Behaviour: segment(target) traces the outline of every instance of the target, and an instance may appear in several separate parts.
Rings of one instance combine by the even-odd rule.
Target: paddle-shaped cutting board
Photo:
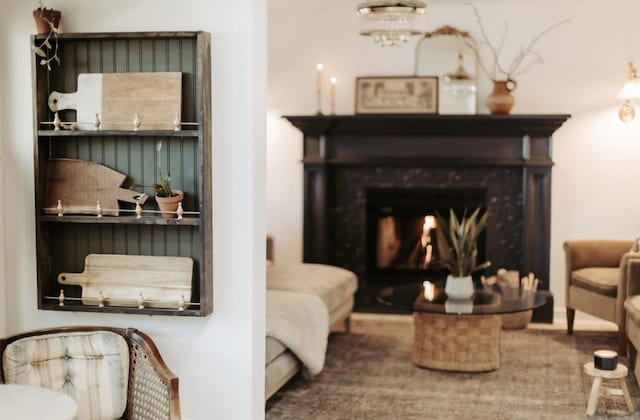
[[[106,306],[138,306],[138,299],[142,293],[145,307],[166,308],[177,309],[181,300],[188,303],[191,299],[191,290],[193,267],[193,259],[185,257],[150,256],[119,255],[113,254],[88,254],[85,259],[85,265],[83,273],[59,273],[58,278],[58,283],[64,285],[77,285],[82,286],[82,303],[88,305],[98,305],[101,292]]]
[[[65,214],[96,214],[97,201],[100,201],[103,215],[119,216],[118,200],[135,203],[138,196],[141,206],[146,200],[147,196],[133,190],[120,188],[127,176],[98,163],[87,161],[71,159],[50,159],[47,163],[46,195],[43,212],[50,214],[58,213],[57,205],[59,199]]]
[[[181,96],[182,74],[178,72],[144,72],[142,73],[83,73],[78,75],[77,89],[76,93],[62,93],[54,91],[50,95],[48,101],[49,108],[54,112],[67,109],[76,109],[78,128],[82,130],[95,130],[94,120],[98,114],[101,130],[134,130],[133,122],[137,113],[140,123],[139,130],[174,130],[176,117],[180,122],[181,114]]]

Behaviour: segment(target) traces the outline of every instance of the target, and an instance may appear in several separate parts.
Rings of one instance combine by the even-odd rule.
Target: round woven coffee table
[[[425,298],[423,284],[406,284],[382,289],[378,295],[378,301],[387,305],[412,310],[414,319],[413,363],[420,367],[450,371],[478,372],[496,370],[500,365],[500,348],[501,318],[503,314],[524,312],[545,304],[545,296],[523,289],[508,289],[493,287],[477,290],[471,300],[454,300],[448,299],[442,287],[435,286],[429,300]]]

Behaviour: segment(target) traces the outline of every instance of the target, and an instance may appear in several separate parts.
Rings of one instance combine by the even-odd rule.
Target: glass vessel
[[[464,56],[461,51],[457,53],[458,63],[457,71],[444,75],[442,79],[440,90],[439,114],[476,114],[476,96],[477,88],[474,80],[464,68]]]

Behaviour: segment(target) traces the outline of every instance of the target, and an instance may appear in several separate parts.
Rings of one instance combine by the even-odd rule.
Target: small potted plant
[[[54,61],[60,66],[60,59],[58,56],[58,42],[57,35],[59,31],[59,26],[61,19],[61,12],[53,9],[47,9],[40,0],[37,9],[33,11],[33,16],[36,24],[38,35],[48,35],[40,42],[36,41],[36,45],[32,45],[32,49],[40,58],[40,64],[46,66],[49,71],[51,71],[51,62]],[[50,50],[49,54],[44,50]]]
[[[172,218],[177,216],[176,210],[184,195],[182,190],[172,189],[171,182],[171,178],[169,173],[167,173],[167,177],[164,177],[160,164],[160,154],[162,146],[162,141],[159,141],[156,147],[159,183],[154,183],[152,187],[155,193],[155,198],[163,217],[168,218]]]
[[[155,198],[163,217],[168,218],[172,218],[177,216],[176,211],[180,202],[183,200],[184,195],[181,190],[172,189],[170,175],[169,173],[165,179],[159,167],[159,173],[160,183],[152,184],[155,194]]]
[[[172,218],[177,217],[177,211],[179,203],[183,200],[184,195],[181,190],[173,189],[171,185],[171,178],[169,172],[165,178],[160,165],[160,154],[162,147],[162,141],[160,140],[156,146],[157,162],[158,176],[159,182],[151,185],[150,187],[139,184],[133,184],[130,188],[144,187],[153,189],[154,191],[155,199],[161,212],[162,217],[167,218]]]
[[[471,274],[488,267],[492,264],[488,261],[478,264],[476,263],[477,253],[477,239],[486,226],[488,214],[486,212],[480,216],[480,208],[477,208],[470,216],[459,219],[451,208],[448,221],[437,213],[438,221],[449,249],[449,255],[440,261],[450,272],[446,280],[445,292],[450,299],[468,299],[474,294],[474,289]]]

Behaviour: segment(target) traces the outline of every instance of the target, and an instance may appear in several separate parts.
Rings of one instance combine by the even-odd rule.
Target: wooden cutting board
[[[97,113],[101,122],[100,130],[132,130],[135,114],[139,115],[140,125],[139,130],[174,130],[176,117],[181,119],[181,100],[182,72],[143,72],[139,73],[83,73],[78,75],[77,88],[76,93],[62,93],[54,91],[50,94],[48,101],[49,108],[54,112],[67,109],[76,109],[78,128],[82,130],[95,130],[94,121]]]
[[[82,286],[82,303],[88,305],[97,305],[100,297],[100,291],[104,298],[105,306],[129,306],[137,307],[140,294],[144,297],[144,307],[177,309],[181,299],[188,303],[191,299],[191,289],[193,269],[193,259],[185,257],[149,256],[105,254],[88,254],[85,259],[85,265],[83,273],[59,273],[58,278],[58,283],[64,285],[75,285]]]
[[[47,164],[46,196],[44,203],[44,212],[48,214],[56,214],[58,200],[60,200],[65,214],[96,214],[97,201],[100,201],[103,215],[119,216],[118,200],[135,203],[138,196],[141,206],[146,200],[147,196],[133,190],[120,188],[127,176],[98,163],[87,161],[71,159],[50,159]]]

